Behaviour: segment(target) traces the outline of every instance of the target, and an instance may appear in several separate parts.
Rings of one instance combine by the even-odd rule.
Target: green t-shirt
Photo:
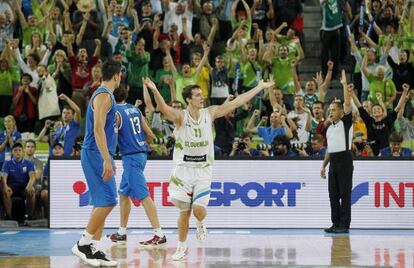
[[[0,96],[12,96],[13,94],[13,82],[18,82],[20,79],[20,74],[19,69],[14,68],[10,68],[9,70],[4,71],[0,71]]]
[[[391,79],[387,79],[381,80],[374,75],[375,74],[370,73],[367,78],[369,82],[369,99],[372,103],[374,105],[378,104],[377,98],[376,97],[376,93],[381,93],[383,98],[384,102],[386,102],[395,94],[396,90],[395,84],[394,83]],[[387,109],[392,109],[392,103],[390,103],[387,107]]]
[[[230,67],[228,71],[228,77],[231,78],[235,78],[236,66],[240,61],[241,48],[239,43],[232,51],[225,54],[226,58],[226,60],[228,63],[231,59]],[[231,53],[231,55],[228,54]]]
[[[178,101],[182,102],[182,104],[185,104],[186,103],[183,98],[182,95],[183,90],[185,86],[196,84],[196,76],[194,75],[192,75],[188,77],[183,77],[181,74],[177,73],[173,76],[173,77],[175,81],[176,91],[176,97]]]
[[[45,28],[42,29],[42,28],[36,26],[34,27],[30,27],[30,26],[23,30],[23,47],[25,47],[27,45],[31,44],[31,37],[32,33],[37,32],[39,32],[42,38],[43,41],[44,39]]]
[[[282,91],[284,95],[293,95],[295,94],[295,90],[292,70],[291,63],[292,59],[289,57],[285,57],[287,58],[283,59],[277,56],[272,59],[272,66],[271,70],[272,70],[273,77],[275,77],[276,82],[275,80],[276,87],[280,88]]]
[[[248,40],[251,39],[251,33],[250,35],[252,26],[252,20],[246,20],[245,23],[248,28],[247,34],[246,37]],[[231,22],[232,27],[233,31],[237,28],[239,27],[240,23],[239,21],[235,20],[232,19]]]
[[[173,77],[172,71],[171,70],[159,69],[156,72],[154,81],[159,85],[160,80],[165,76],[167,76],[171,78]],[[164,83],[162,83],[159,87],[160,93],[165,101],[167,102],[171,101],[171,98],[170,89],[168,85]]]
[[[250,88],[256,87],[258,79],[259,75],[261,80],[261,78],[262,66],[257,62],[252,63],[248,60],[247,62],[241,65],[241,70],[243,74],[243,86]]]
[[[135,51],[128,50],[127,52],[126,50],[126,56],[128,60],[129,64],[128,65],[128,83],[130,86],[142,88],[143,86],[142,79],[144,76],[144,78],[149,76],[149,71],[148,73],[149,68],[148,65],[150,61],[150,55],[147,51],[143,56],[136,55]]]
[[[404,50],[409,50],[414,49],[414,32],[411,31],[411,26],[410,22],[406,17],[403,21],[403,33],[400,39],[401,39],[401,49]]]
[[[278,52],[279,47],[282,45],[288,46],[289,52],[288,56],[292,58],[296,57],[298,54],[298,46],[296,42],[295,43],[293,39],[291,39],[284,35],[278,35],[278,44],[276,49]]]

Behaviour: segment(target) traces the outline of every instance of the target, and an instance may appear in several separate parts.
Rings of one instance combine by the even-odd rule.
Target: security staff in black
[[[353,84],[347,85],[345,73],[344,72],[341,80],[344,90],[344,101],[343,108],[341,102],[334,102],[330,104],[330,110],[329,115],[332,123],[327,130],[327,150],[321,171],[321,176],[325,179],[325,169],[328,163],[330,163],[328,177],[328,186],[331,210],[331,220],[333,224],[330,228],[324,230],[328,233],[348,233],[351,220],[351,196],[352,186],[353,164],[351,149],[353,128],[352,124],[351,93],[353,89]]]

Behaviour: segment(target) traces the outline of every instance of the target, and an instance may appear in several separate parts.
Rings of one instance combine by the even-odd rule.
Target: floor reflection
[[[128,235],[128,245],[116,246],[110,241],[102,241],[102,249],[112,258],[119,262],[118,267],[155,268],[197,268],[270,267],[358,267],[394,267],[399,268],[414,267],[414,232],[408,235],[400,234],[386,234],[388,231],[380,232],[374,235],[364,234],[337,235],[327,236],[321,233],[301,235],[297,234],[291,234],[286,229],[286,233],[278,234],[211,234],[206,242],[202,244],[197,241],[194,236],[190,236],[188,242],[188,254],[183,262],[175,262],[170,259],[176,250],[177,234],[169,234],[167,247],[159,249],[145,249],[138,247],[143,235]],[[58,236],[51,235],[47,240],[40,234],[38,238],[35,232],[30,232],[30,237],[21,236],[3,236],[0,245],[0,252],[7,252],[21,256],[6,256],[0,257],[0,267],[23,267],[27,268],[50,267],[78,268],[89,267],[70,253],[70,248],[79,236],[79,230],[75,233]],[[30,252],[43,252],[47,257],[32,257]],[[32,243],[28,243],[26,239],[31,239]],[[24,253],[19,250],[25,249]]]
[[[347,234],[346,236],[332,236],[331,253],[331,263],[329,263],[333,266],[350,266],[351,264],[351,243],[350,238]]]

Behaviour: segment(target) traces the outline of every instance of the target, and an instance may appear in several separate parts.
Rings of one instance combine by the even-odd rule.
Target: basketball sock
[[[80,240],[79,241],[79,245],[82,246],[91,244],[93,235],[88,233],[86,230],[85,230]]]
[[[154,231],[154,235],[155,235],[161,238],[164,237],[164,234],[161,228],[155,228]]]
[[[181,248],[186,248],[186,241],[183,242],[179,241],[178,242],[178,247]]]
[[[119,227],[118,234],[121,235],[125,235],[126,233],[126,227]]]

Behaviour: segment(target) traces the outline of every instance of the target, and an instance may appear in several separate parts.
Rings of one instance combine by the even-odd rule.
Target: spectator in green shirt
[[[287,46],[283,45],[278,48],[278,55],[275,55],[275,51],[274,46],[269,46],[267,50],[263,53],[263,61],[268,63],[271,68],[271,72],[276,81],[275,80],[276,87],[281,88],[286,102],[292,106],[295,92],[294,74],[292,70],[292,61],[296,61],[296,63],[303,59],[303,54],[301,53],[295,58],[289,57],[289,50]]]
[[[13,88],[13,83],[19,81],[19,68],[14,68],[9,64],[8,60],[2,57],[0,60],[0,113],[0,117],[4,117],[9,114],[10,107],[12,102]]]
[[[192,73],[190,63],[183,63],[181,69],[181,74],[177,71],[170,53],[170,49],[166,49],[167,56],[166,56],[169,60],[169,62],[175,83],[176,95],[177,100],[182,103],[186,103],[183,98],[182,94],[184,87],[192,84],[196,84],[197,78],[199,75],[208,58],[209,53],[210,49],[208,45],[204,43],[203,47],[204,49],[204,53],[202,58],[194,73]]]
[[[29,44],[30,44],[31,36],[33,32],[37,32],[41,33],[42,37],[44,35],[46,26],[46,22],[48,21],[48,17],[44,17],[41,21],[38,21],[35,15],[29,15],[27,19],[25,18],[23,13],[21,10],[21,0],[16,0],[15,3],[15,10],[20,23],[21,27],[23,31],[23,47],[24,47]]]
[[[385,78],[385,67],[380,65],[376,67],[375,74],[370,72],[367,67],[367,57],[365,54],[362,64],[362,72],[367,78],[369,82],[369,99],[374,106],[379,103],[376,97],[377,93],[381,94],[385,105],[387,109],[393,109],[393,102],[396,97],[396,88],[394,83],[391,79]]]
[[[127,50],[126,55],[128,61],[128,65],[127,69],[128,75],[129,95],[127,102],[131,104],[135,104],[135,100],[139,99],[143,100],[143,78],[148,77],[149,73],[150,54],[145,51],[145,39],[140,39],[137,43],[135,47],[135,51]],[[145,107],[140,106],[141,111],[145,112]]]
[[[156,70],[155,76],[154,80],[160,90],[160,92],[164,99],[167,103],[171,102],[173,100],[172,97],[170,84],[170,80],[174,79],[173,78],[173,75],[168,57],[164,57],[162,62],[163,66],[163,68]]]

